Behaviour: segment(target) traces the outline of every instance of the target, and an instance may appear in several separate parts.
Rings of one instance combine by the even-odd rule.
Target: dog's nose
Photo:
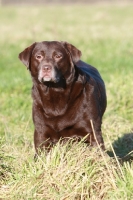
[[[49,65],[45,65],[41,68],[45,71],[49,71],[53,68]]]

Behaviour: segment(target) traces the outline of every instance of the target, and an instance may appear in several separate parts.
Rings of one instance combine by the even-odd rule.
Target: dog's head
[[[46,82],[55,82],[53,83],[59,82],[61,77],[63,77],[67,80],[72,73],[74,69],[74,64],[80,60],[81,55],[81,51],[72,45],[66,42],[50,41],[52,42],[44,41],[43,42],[35,43],[30,46],[24,50],[24,51],[19,54],[19,58],[23,63],[30,71],[32,76],[38,79],[41,83]]]

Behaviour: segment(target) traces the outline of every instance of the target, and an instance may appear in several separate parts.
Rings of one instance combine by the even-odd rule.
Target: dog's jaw
[[[55,71],[56,70],[52,69],[48,71],[44,71],[42,67],[39,71],[38,78],[38,79],[42,84],[42,82],[46,82],[50,81],[55,82],[56,77],[55,72]]]
[[[47,82],[51,82],[56,83],[60,81],[60,76],[59,72],[57,73],[55,69],[52,69],[52,70],[48,72],[44,72],[42,68],[41,70],[40,68],[38,76],[38,80],[42,83]]]

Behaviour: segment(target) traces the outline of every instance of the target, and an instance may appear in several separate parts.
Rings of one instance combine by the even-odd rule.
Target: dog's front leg
[[[51,135],[53,131],[52,129],[45,124],[45,121],[43,111],[39,106],[33,104],[33,120],[35,129],[34,134],[34,142],[36,153],[39,154],[43,151],[44,151],[48,152],[50,149],[52,145],[51,136]]]

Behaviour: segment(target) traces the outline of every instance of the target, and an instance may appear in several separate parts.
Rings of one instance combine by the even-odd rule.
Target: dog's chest
[[[74,109],[79,109],[80,104],[82,104],[82,101],[84,97],[83,84],[81,83],[76,83],[70,87],[68,87],[64,90],[65,89],[59,89],[51,88],[44,90],[40,90],[39,93],[41,102],[44,112],[49,118],[52,117],[61,116],[65,114],[68,114],[71,110],[75,113]]]
[[[82,107],[80,106],[78,110],[77,107],[73,105],[71,106],[75,109],[70,108],[72,107],[66,106],[66,108],[64,108],[64,112],[63,114],[63,110],[55,110],[54,113],[52,109],[50,114],[47,115],[45,109],[44,112],[44,123],[49,127],[57,132],[59,132],[66,128],[72,127],[73,126],[80,121],[81,117],[82,119],[83,117]],[[53,117],[52,115],[53,113]],[[51,114],[51,117],[50,115]]]
[[[84,112],[84,104],[83,102],[85,97],[84,96],[83,87],[81,84],[74,86],[73,90],[60,91],[52,90],[52,89],[48,91],[40,91],[36,92],[36,95],[34,95],[34,99],[37,99],[43,113],[44,119],[44,123],[48,126],[52,128],[54,130],[58,132],[66,128],[66,127],[70,127],[76,124],[83,116],[81,116]],[[32,92],[35,93],[35,92],[36,91]]]

